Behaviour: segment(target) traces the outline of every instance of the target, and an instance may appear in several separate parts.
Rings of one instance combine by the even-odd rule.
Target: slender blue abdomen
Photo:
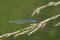
[[[14,23],[19,24],[31,23],[38,22],[37,20],[31,19],[27,19],[25,20],[10,20],[10,23]]]

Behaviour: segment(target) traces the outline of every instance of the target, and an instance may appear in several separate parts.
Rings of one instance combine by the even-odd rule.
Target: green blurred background
[[[17,30],[22,29],[29,26],[30,23],[24,24],[20,24],[10,23],[9,20],[22,19],[35,19],[40,21],[45,20],[45,19],[57,14],[60,14],[60,5],[56,6],[57,7],[52,6],[42,9],[39,15],[36,15],[32,17],[30,17],[34,10],[35,12],[36,8],[40,7],[41,6],[45,5],[50,2],[53,1],[55,2],[60,0],[0,0],[0,35],[10,32],[13,32]],[[13,37],[3,38],[3,40],[60,40],[60,26],[56,27],[52,26],[54,25],[59,22],[60,22],[60,18],[55,19],[57,20],[51,21],[45,26],[45,27],[40,29],[34,33],[30,36],[27,36],[27,34],[14,38]]]

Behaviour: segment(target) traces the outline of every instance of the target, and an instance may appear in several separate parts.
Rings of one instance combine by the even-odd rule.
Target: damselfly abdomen
[[[12,23],[21,24],[30,23],[34,23],[39,22],[37,20],[33,19],[26,19],[22,20],[11,20],[8,22]]]

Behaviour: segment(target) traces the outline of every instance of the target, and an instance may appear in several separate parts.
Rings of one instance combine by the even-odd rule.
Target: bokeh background
[[[57,7],[52,6],[42,9],[39,15],[36,15],[32,17],[30,17],[34,10],[35,12],[36,8],[40,7],[41,6],[45,5],[50,2],[53,1],[55,2],[60,0],[0,0],[0,35],[10,32],[14,32],[14,31],[22,29],[29,26],[30,23],[24,24],[20,24],[10,23],[9,20],[12,20],[19,19],[17,20],[22,19],[35,19],[39,21],[39,22],[43,20],[45,20],[45,19],[57,14],[60,14],[60,5],[56,6]],[[60,25],[56,27],[52,26],[58,23],[59,21],[60,23],[60,18],[55,19],[57,20],[51,21],[44,27],[40,29],[31,35],[29,36],[26,35],[28,34],[25,34],[21,36],[19,36],[15,38],[11,37],[5,38],[2,39],[5,40],[60,40]]]

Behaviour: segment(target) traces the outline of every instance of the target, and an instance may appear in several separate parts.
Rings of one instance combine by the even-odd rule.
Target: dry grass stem
[[[49,6],[56,6],[60,4],[60,1],[56,2],[50,2],[46,5],[39,7],[32,13],[31,17],[35,15],[36,14],[40,14],[38,13],[42,10],[40,9],[43,9]]]

